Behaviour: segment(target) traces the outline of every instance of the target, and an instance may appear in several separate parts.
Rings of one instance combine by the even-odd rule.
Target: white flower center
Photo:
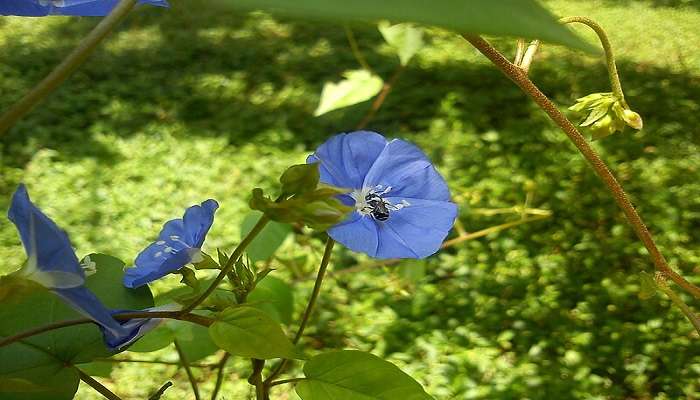
[[[390,211],[397,211],[409,206],[411,204],[404,199],[399,204],[394,204],[382,197],[392,190],[391,186],[378,185],[374,187],[367,187],[353,191],[350,195],[355,201],[355,207],[357,212],[363,217],[370,216],[376,220],[383,221],[388,220]]]
[[[90,276],[96,273],[96,264],[95,262],[91,260],[89,256],[87,256],[81,261],[81,266],[85,274],[85,276]]]

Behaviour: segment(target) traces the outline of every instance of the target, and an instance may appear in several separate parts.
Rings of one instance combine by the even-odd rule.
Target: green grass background
[[[462,222],[470,232],[519,218],[515,215],[483,216],[474,209],[509,207],[523,203],[529,189],[533,206],[553,211],[551,218],[464,243],[422,263],[412,262],[350,274],[336,273],[365,260],[340,247],[304,343],[313,349],[352,348],[371,351],[398,364],[438,399],[671,399],[700,397],[700,350],[697,333],[666,298],[639,299],[639,271],[653,271],[649,259],[610,197],[571,144],[524,95],[455,34],[430,29],[429,44],[408,67],[369,128],[418,143],[435,162],[460,202]],[[352,130],[369,107],[366,103],[317,118],[312,117],[324,82],[338,80],[344,70],[357,68],[341,25],[275,18],[259,13],[244,15],[204,0],[173,0],[171,10],[140,7],[73,77],[0,140],[0,209],[5,209],[18,182],[26,182],[34,200],[68,232],[80,256],[97,250],[131,261],[168,219],[179,216],[185,207],[213,196],[222,204],[206,246],[232,248],[237,242],[250,190],[257,185],[271,190],[280,171],[298,162],[333,133]],[[700,283],[700,131],[700,4],[696,1],[549,0],[544,3],[558,15],[589,15],[610,32],[629,104],[644,117],[645,130],[616,135],[594,144],[626,188],[672,265],[695,283]],[[0,19],[0,109],[6,109],[63,58],[97,21],[89,18]],[[603,62],[583,54],[545,45],[532,68],[531,77],[563,108],[587,93],[610,90]],[[104,383],[126,399],[143,399],[168,379],[176,382],[163,399],[192,399],[184,372],[170,366],[120,363]],[[298,313],[302,310],[322,248],[321,238],[305,232],[286,242],[273,263],[277,275],[294,283]],[[373,25],[357,24],[352,27],[371,66],[386,79],[398,62]],[[4,218],[0,224],[0,271],[9,272],[23,262],[23,252],[13,226]],[[244,381],[250,366],[243,360],[230,363],[221,399],[242,399],[252,395]],[[197,369],[206,398],[213,385],[213,374]],[[275,399],[297,398],[285,384],[272,393]],[[90,387],[80,387],[78,399],[99,399]],[[152,357],[174,361],[175,350],[165,349]],[[512,55],[513,40],[496,40],[497,46]]]

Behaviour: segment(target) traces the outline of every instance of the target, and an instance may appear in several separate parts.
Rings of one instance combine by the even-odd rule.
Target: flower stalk
[[[539,89],[520,68],[511,63],[485,40],[478,36],[466,34],[462,36],[487,58],[530,97],[541,109],[547,113],[551,120],[557,124],[582,154],[611,193],[618,206],[623,210],[625,216],[637,235],[648,251],[656,269],[666,277],[690,293],[696,298],[700,298],[700,288],[687,281],[670,267],[665,258],[658,248],[651,234],[627,196],[623,188],[597,153],[588,143],[572,123],[561,113],[553,102],[545,95]]]

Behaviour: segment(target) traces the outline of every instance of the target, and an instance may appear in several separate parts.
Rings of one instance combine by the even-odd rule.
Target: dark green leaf
[[[263,359],[282,358],[297,358],[294,346],[282,330],[279,324],[264,312],[249,306],[241,306],[237,307],[231,307],[219,314],[216,321],[209,328],[209,333],[214,342],[221,348],[234,355],[249,358]]]
[[[269,259],[282,244],[291,232],[291,226],[287,224],[270,221],[249,245],[246,250],[251,261],[260,261]],[[262,212],[251,211],[244,219],[241,225],[241,233],[243,237],[252,229],[262,215]]]
[[[420,0],[356,0],[351,2],[336,0],[237,0],[231,3],[242,9],[274,11],[297,17],[342,21],[348,20],[375,21],[385,19],[397,22],[412,22],[442,27],[461,33],[473,33],[520,37],[543,40],[589,51],[594,51],[591,46],[579,38],[556,20],[554,16],[534,0],[434,0],[430,1]]]
[[[76,365],[76,367],[85,373],[91,376],[95,376],[109,378],[114,367],[115,363],[107,361],[93,361],[93,362],[81,364]]]
[[[296,389],[297,394],[304,400],[334,400],[338,399],[349,400],[427,400],[432,399],[415,380],[392,364],[369,353],[350,350],[344,350],[322,354],[311,359],[304,365],[304,373],[306,378],[297,384]]]
[[[294,303],[293,289],[284,281],[273,276],[268,276],[257,284],[256,288],[248,295],[248,302],[252,306],[264,311],[277,321],[286,324],[290,323],[293,315]]]
[[[104,346],[102,336],[95,324],[84,324],[48,332],[25,339],[21,342],[0,348],[0,360],[17,360],[12,363],[0,363],[0,376],[4,379],[25,379],[45,388],[51,399],[71,398],[77,386],[77,375],[70,365],[92,361],[95,357],[107,357],[111,355],[110,351]],[[81,318],[82,316],[64,303],[53,293],[41,290],[33,292],[15,302],[0,302],[0,320],[13,322],[0,324],[0,336],[7,336],[37,327],[60,321]],[[94,254],[89,256],[97,266],[97,272],[86,279],[86,286],[91,289],[106,306],[113,309],[141,309],[153,306],[152,295],[147,287],[135,290],[126,288],[121,283],[124,264],[116,258],[99,254]],[[0,398],[22,398],[3,394]]]

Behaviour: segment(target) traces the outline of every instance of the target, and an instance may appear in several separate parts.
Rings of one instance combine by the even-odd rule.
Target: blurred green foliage
[[[461,205],[461,221],[470,232],[519,217],[506,215],[484,216],[469,210],[519,205],[534,186],[531,206],[552,210],[554,217],[459,245],[419,265],[413,262],[343,274],[342,270],[367,261],[339,246],[304,342],[312,349],[351,348],[371,351],[396,363],[438,399],[605,398],[671,399],[700,397],[700,347],[690,324],[661,295],[640,301],[640,271],[652,272],[649,260],[610,197],[573,147],[531,102],[457,36],[440,30],[428,29],[427,44],[406,69],[369,128],[417,142],[435,161]],[[358,68],[340,26],[277,18],[258,13],[246,16],[203,0],[173,0],[171,10],[140,8],[66,84],[0,140],[0,209],[6,209],[17,182],[26,181],[33,199],[69,233],[80,257],[93,251],[113,254],[129,262],[157,235],[163,221],[180,216],[184,208],[212,196],[222,204],[206,245],[208,253],[236,245],[252,187],[274,190],[277,177],[333,133],[351,130],[369,108],[366,103],[313,118],[324,81],[337,81],[344,71]],[[672,264],[697,284],[700,261],[700,104],[699,8],[696,2],[674,1],[551,0],[544,3],[558,15],[590,15],[606,28],[615,47],[627,100],[645,119],[644,131],[611,136],[594,144],[614,169]],[[94,18],[1,19],[0,109],[5,109],[52,68],[95,23]],[[563,109],[579,96],[609,90],[603,61],[546,44],[533,65],[531,76]],[[302,229],[286,240],[270,264],[274,276],[293,283],[297,317],[306,301],[323,246],[322,238]],[[162,399],[191,397],[185,373],[170,365],[119,364],[104,383],[126,398],[145,398],[169,379],[176,384]],[[374,25],[351,26],[369,63],[385,80],[399,62]],[[5,219],[0,225],[0,270],[7,273],[25,261],[14,227]],[[251,395],[244,379],[250,371],[249,361],[230,362],[222,394],[228,400]],[[206,394],[213,389],[215,370],[195,369]],[[295,398],[287,384],[274,390],[274,399]],[[173,275],[153,288],[159,293],[178,282]],[[152,357],[174,361],[175,351],[167,347]],[[99,399],[92,389],[82,387],[78,398]],[[496,41],[497,46],[513,54],[513,41]],[[147,355],[127,353],[121,356],[142,359]]]

